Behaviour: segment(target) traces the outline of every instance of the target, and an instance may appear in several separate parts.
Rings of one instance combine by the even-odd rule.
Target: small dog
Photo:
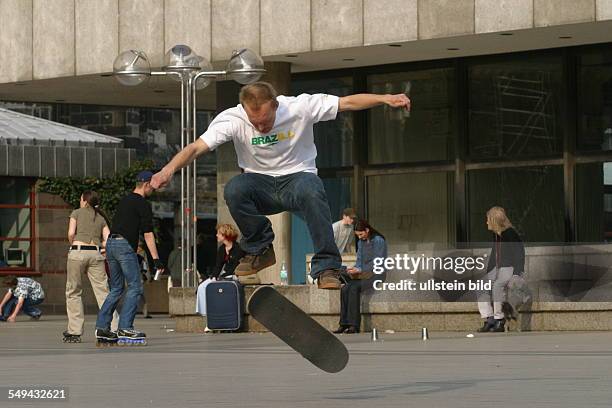
[[[517,319],[520,317],[516,309],[508,302],[502,302],[502,310],[506,324],[506,331],[520,331],[520,327],[519,323]]]
[[[502,303],[502,311],[507,324],[506,331],[512,331],[514,330],[521,331],[520,318],[519,310],[524,305],[530,302],[532,298],[532,294],[526,282],[522,276],[518,275],[514,275],[510,280],[506,286],[506,301]]]

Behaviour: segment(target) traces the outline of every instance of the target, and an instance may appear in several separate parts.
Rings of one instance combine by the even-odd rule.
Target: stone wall
[[[370,331],[374,327],[380,331],[391,330],[399,332],[419,331],[423,326],[432,331],[462,331],[473,332],[482,324],[475,302],[407,302],[391,305],[369,303],[365,298],[362,307],[362,331]],[[522,312],[517,322],[512,322],[509,326],[511,330],[534,331],[587,331],[612,330],[612,302],[537,302],[530,305],[529,309]],[[339,303],[339,292],[320,290],[313,285],[293,285],[291,286],[276,286],[277,290],[329,330],[335,329],[338,325],[340,308]],[[195,314],[196,295],[193,288],[171,288],[170,293],[170,314],[176,319],[176,330],[180,332],[203,332],[206,322],[206,318]],[[254,332],[266,331],[263,327],[247,313],[244,317],[244,330]],[[257,286],[245,286],[245,296],[247,301]]]
[[[612,255],[612,245],[595,245],[532,247],[526,249],[526,270],[524,275],[533,296],[532,301],[523,308],[519,320],[511,325],[514,330],[612,330]],[[379,330],[414,331],[424,327],[438,331],[474,331],[481,323],[474,293],[468,292],[455,294],[433,291],[423,294],[399,292],[379,292],[362,295],[362,330],[368,331],[375,327]],[[315,285],[276,286],[276,288],[286,297],[328,329],[335,328],[338,324],[340,308],[338,291],[319,290]],[[194,288],[176,289],[170,291],[170,313],[176,318],[178,331],[203,331],[205,322],[202,317],[195,314],[196,295]],[[260,331],[265,329],[247,314],[245,318],[245,330]],[[419,271],[414,275],[417,280],[443,277],[431,271]],[[404,272],[390,271],[385,282],[395,282],[406,277]],[[245,294],[247,301],[255,286],[246,286]],[[487,253],[487,250],[477,249],[462,252],[476,254]],[[466,278],[477,276],[473,271]],[[436,255],[443,255],[445,251],[437,251]],[[421,251],[412,255],[419,256]],[[456,255],[458,251],[450,251]]]
[[[190,44],[197,53],[212,61],[227,61],[233,49],[249,47],[267,57],[420,40],[447,38],[459,36],[608,20],[612,18],[612,5],[609,0],[299,0],[192,0],[188,2],[177,0],[54,0],[0,0],[0,24],[3,28],[3,35],[0,39],[0,63],[5,60],[12,63],[0,65],[0,83],[112,72],[112,63],[118,52],[133,48],[145,50],[153,66],[161,67],[164,54],[173,44],[182,43]]]

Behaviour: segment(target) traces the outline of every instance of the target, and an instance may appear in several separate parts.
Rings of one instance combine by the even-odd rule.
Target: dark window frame
[[[612,52],[612,42],[607,43],[487,55],[391,64],[386,65],[319,71],[293,74],[292,80],[313,79],[324,77],[353,77],[354,93],[367,92],[367,75],[416,71],[451,67],[455,70],[456,86],[457,119],[455,159],[442,163],[401,163],[386,165],[368,165],[367,160],[367,151],[362,147],[368,132],[367,114],[363,112],[356,112],[353,123],[355,131],[354,146],[354,166],[321,170],[319,171],[327,176],[341,176],[352,172],[354,183],[352,205],[367,217],[365,209],[367,189],[367,177],[378,175],[438,171],[455,171],[455,180],[456,242],[468,242],[468,206],[466,192],[466,178],[468,170],[539,166],[546,165],[563,165],[564,179],[565,237],[566,242],[576,242],[576,211],[575,178],[576,164],[612,161],[612,151],[577,151],[576,146],[579,135],[577,90],[578,78],[577,68],[579,55],[590,52]],[[468,117],[469,103],[468,70],[471,65],[527,60],[534,57],[560,57],[562,66],[561,113],[564,117],[563,122],[563,153],[548,156],[506,160],[473,160],[467,155]]]
[[[40,272],[37,272],[36,267],[37,242],[36,227],[36,186],[34,181],[30,182],[29,201],[29,205],[25,204],[0,204],[0,209],[29,209],[30,215],[30,237],[26,238],[3,236],[0,237],[0,241],[21,241],[30,243],[30,267],[0,267],[0,276],[14,275],[21,276],[28,275],[26,276],[40,275]]]

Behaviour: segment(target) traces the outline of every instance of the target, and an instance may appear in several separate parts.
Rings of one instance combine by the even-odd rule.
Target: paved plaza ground
[[[309,407],[423,407],[427,408],[450,407],[610,407],[612,399],[612,332],[581,333],[569,332],[477,334],[474,338],[467,338],[465,333],[430,333],[430,341],[421,341],[419,333],[381,334],[381,342],[371,342],[369,334],[342,336],[351,354],[349,365],[339,375],[321,372],[270,334],[186,334],[173,332],[173,320],[160,316],[149,320],[137,319],[135,326],[148,334],[150,343],[148,347],[99,349],[94,346],[93,329],[94,316],[88,316],[87,331],[82,344],[63,344],[60,339],[66,321],[60,316],[46,316],[37,322],[23,318],[16,324],[0,323],[0,384],[3,394],[0,398],[0,407],[46,406],[51,407],[264,407],[268,408]],[[31,387],[36,385],[60,386],[68,388],[69,400],[61,402],[38,401],[34,403],[7,401],[7,386]]]

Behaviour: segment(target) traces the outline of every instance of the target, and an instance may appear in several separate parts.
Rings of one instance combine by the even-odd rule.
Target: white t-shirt
[[[223,111],[213,120],[206,131],[200,136],[211,150],[228,141],[233,141],[237,155],[239,167],[248,173],[256,173],[274,176],[279,176],[301,172],[317,173],[316,162],[317,151],[314,143],[313,124],[322,121],[336,119],[339,97],[325,94],[302,94],[296,97],[277,96],[278,105],[274,126],[271,131],[265,134],[260,133],[249,121],[246,113],[241,105]]]

